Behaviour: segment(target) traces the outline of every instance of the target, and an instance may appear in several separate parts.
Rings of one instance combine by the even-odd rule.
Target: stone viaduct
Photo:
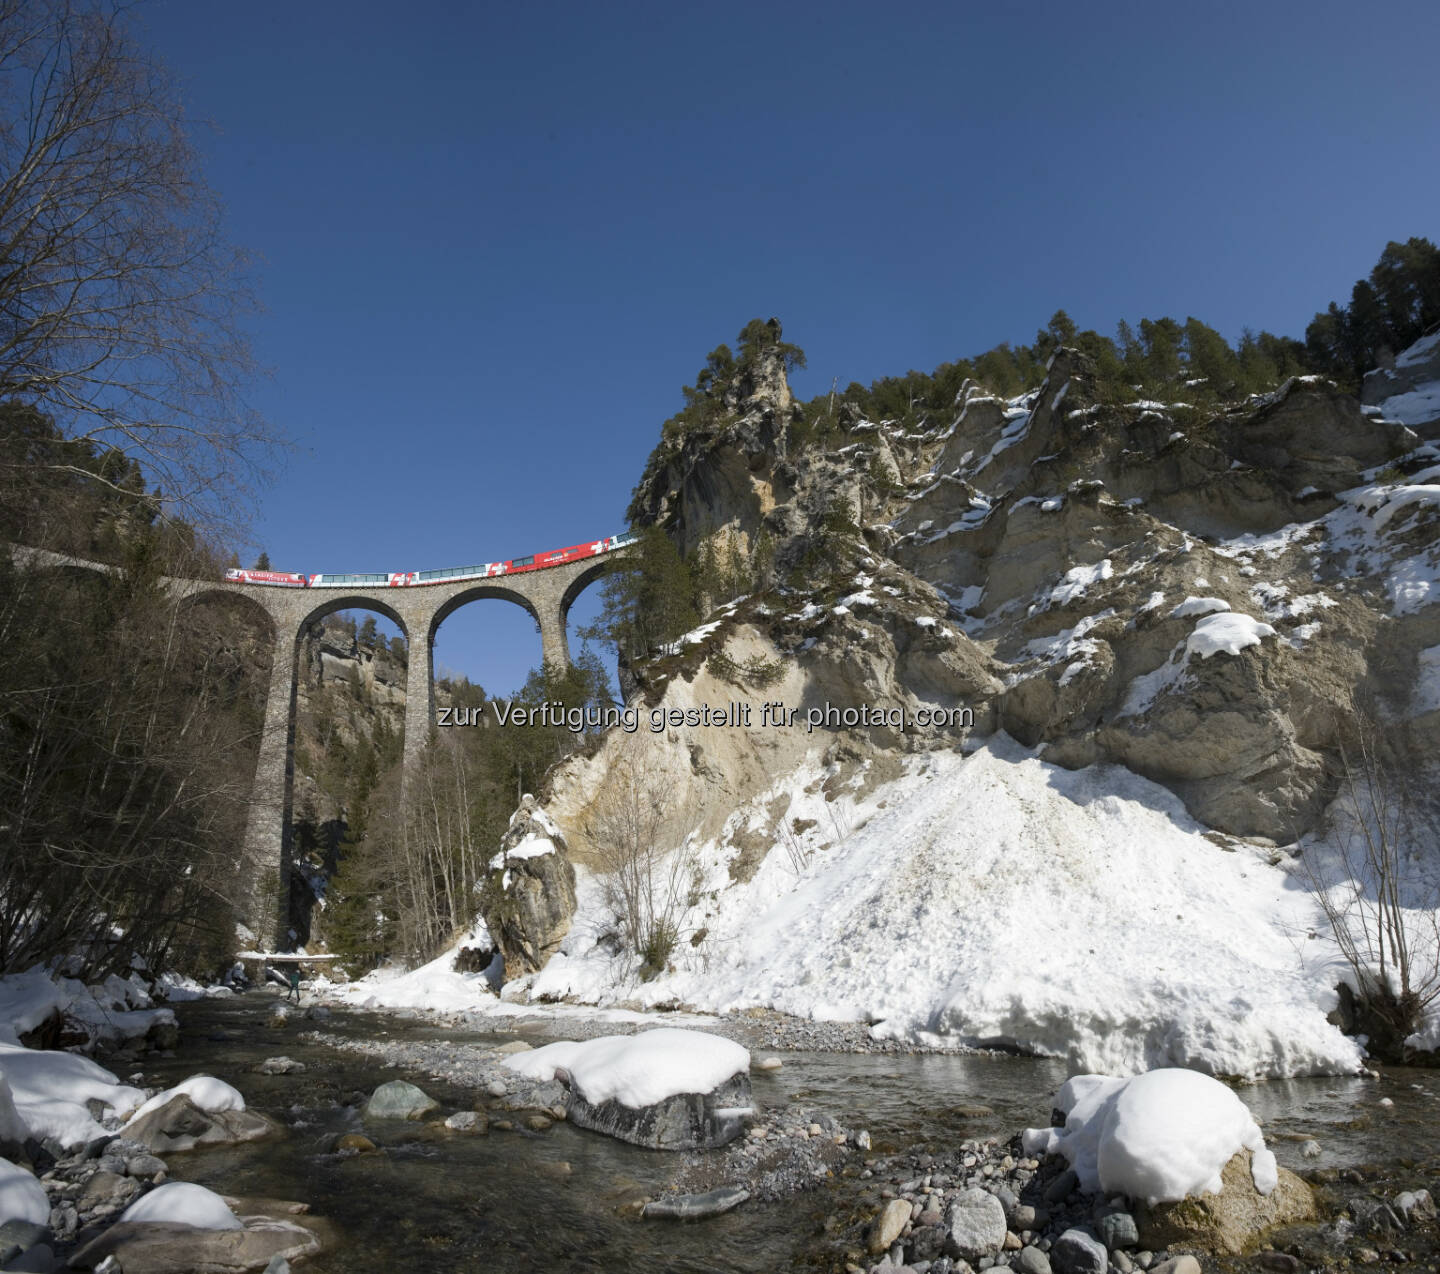
[[[522,607],[538,623],[543,661],[568,666],[567,617],[574,600],[627,552],[623,547],[592,557],[528,572],[448,583],[402,587],[379,585],[301,588],[272,587],[219,580],[165,578],[166,589],[179,601],[196,602],[213,597],[239,598],[267,612],[273,629],[273,660],[262,734],[245,832],[244,858],[270,885],[257,892],[270,916],[250,916],[250,927],[262,938],[273,920],[277,951],[289,946],[285,909],[290,892],[294,733],[300,639],[309,626],[338,611],[363,608],[383,614],[399,627],[409,643],[402,771],[402,793],[434,729],[433,646],[438,626],[457,609],[472,601],[494,597]],[[11,556],[20,564],[114,574],[114,567],[43,550],[14,545]]]

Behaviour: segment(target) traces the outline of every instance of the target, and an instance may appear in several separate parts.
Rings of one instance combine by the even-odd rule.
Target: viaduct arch
[[[177,601],[198,602],[210,597],[241,597],[263,609],[271,618],[274,644],[262,735],[252,788],[243,851],[245,861],[269,883],[260,891],[262,913],[246,918],[257,936],[273,935],[277,950],[288,946],[287,914],[292,858],[293,751],[300,639],[308,626],[339,610],[362,609],[377,611],[395,623],[408,639],[408,662],[401,785],[403,794],[416,771],[435,721],[433,651],[436,632],[445,618],[470,601],[486,598],[502,599],[523,608],[539,626],[543,661],[566,667],[570,665],[565,622],[573,602],[627,551],[622,546],[602,556],[505,576],[410,587],[280,588],[214,580],[164,578],[164,587]],[[54,552],[15,545],[9,551],[17,564],[118,574],[118,568]]]

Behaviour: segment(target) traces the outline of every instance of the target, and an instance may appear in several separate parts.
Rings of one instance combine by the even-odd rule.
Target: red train
[[[566,548],[510,560],[449,569],[392,573],[320,573],[308,575],[294,573],[233,568],[225,571],[225,579],[231,582],[290,588],[355,587],[412,587],[480,579],[542,569],[609,552],[635,542],[634,534],[625,533]]]

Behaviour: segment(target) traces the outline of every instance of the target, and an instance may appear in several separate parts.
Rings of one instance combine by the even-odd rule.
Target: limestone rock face
[[[540,970],[557,949],[568,931],[576,907],[575,875],[562,834],[529,794],[512,818],[500,851],[492,861],[490,901],[484,919],[503,956],[507,980]]]
[[[1364,471],[1394,459],[1414,447],[1419,440],[1409,431],[1361,414],[1360,403],[1328,382],[1308,378],[1289,381],[1250,417],[1227,425],[1226,450],[1237,460],[1274,474],[1293,495],[1309,487],[1329,493],[1357,486]]]
[[[634,1109],[612,1099],[592,1105],[569,1080],[564,1070],[557,1070],[556,1077],[566,1088],[566,1117],[571,1123],[647,1148],[663,1150],[689,1150],[724,1146],[739,1137],[745,1127],[745,1114],[751,1107],[751,1091],[748,1073],[737,1074],[710,1092],[678,1094],[653,1105]]]
[[[1291,1171],[1280,1166],[1278,1183],[1270,1195],[1261,1195],[1254,1186],[1251,1174],[1251,1153],[1247,1149],[1234,1155],[1222,1171],[1222,1191],[1218,1194],[1205,1194],[1175,1202],[1137,1209],[1140,1244],[1151,1249],[1188,1245],[1234,1256],[1256,1248],[1268,1230],[1312,1218],[1317,1210],[1311,1188]]]
[[[1117,401],[1082,351],[1059,348],[1040,387],[1007,400],[968,380],[951,403],[928,402],[904,421],[868,419],[841,399],[820,442],[799,426],[779,362],[733,393],[714,422],[662,441],[637,491],[636,517],[663,524],[686,549],[723,527],[752,543],[762,529],[775,550],[761,605],[741,609],[663,670],[631,669],[647,708],[688,709],[741,697],[802,707],[860,704],[887,709],[970,708],[974,719],[962,732],[887,728],[675,732],[608,737],[596,755],[569,760],[553,777],[549,809],[586,862],[585,821],[613,765],[636,765],[663,778],[675,810],[666,843],[730,837],[737,849],[731,875],[742,880],[784,832],[778,825],[726,829],[730,814],[771,790],[777,778],[815,761],[879,783],[895,753],[949,747],[1002,729],[1059,766],[1120,765],[1168,787],[1197,819],[1229,835],[1286,843],[1313,830],[1335,790],[1339,750],[1363,702],[1396,727],[1386,741],[1420,759],[1440,745],[1440,700],[1427,691],[1440,640],[1440,509],[1428,502],[1439,452],[1422,449],[1415,432],[1314,376],[1294,379],[1270,393],[1199,408],[1177,380],[1167,401]],[[1406,351],[1364,391],[1371,404],[1440,384],[1440,332]],[[1208,616],[1228,614],[1255,639],[1212,646],[1196,639]],[[778,670],[762,694],[733,671],[754,664]]]

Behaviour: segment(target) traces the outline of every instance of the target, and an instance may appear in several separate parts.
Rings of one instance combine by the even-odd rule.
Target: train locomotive
[[[291,588],[364,587],[417,587],[496,577],[553,567],[585,558],[602,555],[633,543],[636,538],[632,533],[623,533],[565,548],[504,561],[428,571],[357,573],[318,573],[309,575],[285,572],[235,568],[226,570],[224,578],[233,583]]]

